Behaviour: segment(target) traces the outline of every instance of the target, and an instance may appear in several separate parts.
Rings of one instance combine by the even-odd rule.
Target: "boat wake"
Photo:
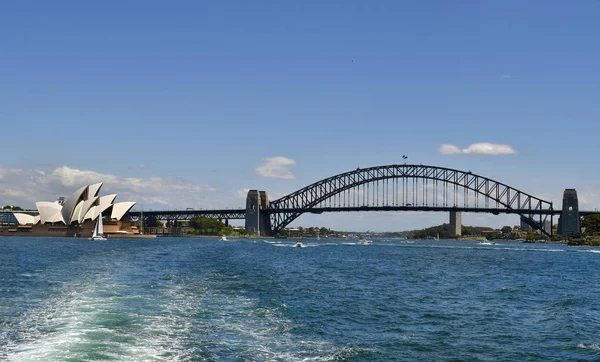
[[[183,275],[174,270],[163,271],[142,284],[136,283],[136,273],[153,274],[155,270],[144,266],[115,268],[103,261],[92,266],[93,273],[85,274],[76,280],[60,285],[54,296],[41,306],[31,309],[6,329],[12,331],[0,336],[1,345],[0,358],[10,361],[57,361],[76,360],[173,361],[233,359],[252,360],[320,361],[330,360],[340,349],[328,342],[301,339],[292,333],[293,322],[286,317],[287,306],[262,306],[260,299],[241,294],[232,294],[226,280],[218,273],[199,275]],[[96,269],[101,265],[108,265],[105,271]]]

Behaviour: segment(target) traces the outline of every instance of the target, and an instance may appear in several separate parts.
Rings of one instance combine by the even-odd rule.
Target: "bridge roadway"
[[[195,217],[201,216],[211,218],[224,220],[231,219],[245,219],[246,215],[246,209],[216,209],[214,210],[167,210],[137,211],[129,211],[128,214],[130,217],[139,218],[143,212],[144,218],[145,219],[151,216],[155,217],[159,220],[189,220]]]
[[[528,211],[513,209],[479,208],[459,207],[405,206],[362,206],[358,207],[327,207],[299,209],[292,208],[272,209],[260,210],[268,214],[296,212],[306,213],[321,214],[327,212],[348,212],[371,211],[432,211],[447,212],[451,211],[481,213],[489,213],[497,215],[501,213],[508,214],[520,214],[524,213],[534,215],[560,215],[562,211],[560,209],[552,210],[532,210]],[[229,219],[245,219],[246,213],[246,209],[220,209],[210,210],[161,210],[143,211],[144,217],[154,216],[159,220],[180,220],[185,221],[200,216],[224,220]],[[581,217],[594,214],[600,214],[598,210],[587,210],[585,211],[578,211]],[[142,212],[138,211],[130,211],[128,215],[135,218],[139,218]],[[37,210],[25,210],[23,211],[17,211],[35,216],[38,214]],[[0,216],[6,214],[12,214],[14,211],[6,210],[0,210]]]
[[[562,210],[558,209],[554,210],[534,210],[512,209],[483,208],[467,207],[444,207],[422,206],[369,206],[349,207],[344,207],[295,208],[265,209],[260,211],[268,214],[279,213],[289,213],[294,212],[320,214],[327,212],[348,212],[371,211],[429,211],[448,212],[453,211],[460,212],[489,213],[497,215],[502,213],[507,214],[553,215],[560,215]],[[195,217],[201,216],[223,220],[230,219],[245,219],[246,215],[246,209],[217,209],[213,210],[161,210],[143,211],[144,217],[155,216],[159,220],[189,220]],[[584,216],[594,214],[600,214],[600,211],[579,211],[580,216]],[[139,218],[143,214],[139,211],[129,211],[128,216]]]

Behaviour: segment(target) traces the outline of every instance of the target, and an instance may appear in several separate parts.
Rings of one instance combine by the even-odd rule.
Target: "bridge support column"
[[[462,234],[462,217],[461,212],[457,211],[450,211],[450,216],[449,220],[450,232],[451,235],[456,235],[461,236]]]
[[[247,232],[253,235],[271,236],[271,232],[270,219],[269,215],[266,211],[269,207],[269,202],[267,193],[265,191],[253,190],[249,190],[246,201],[246,207],[245,228]]]
[[[580,217],[579,213],[577,193],[575,189],[565,189],[564,193],[563,193],[562,210],[561,214],[559,218],[559,234],[562,236],[568,236],[574,232],[580,232]]]

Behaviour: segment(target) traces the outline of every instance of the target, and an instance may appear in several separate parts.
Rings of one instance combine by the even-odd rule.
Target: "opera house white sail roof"
[[[113,203],[118,195],[114,194],[99,197],[98,194],[103,184],[102,182],[82,187],[69,196],[62,205],[58,201],[54,202],[35,202],[39,213],[38,217],[22,213],[13,213],[20,225],[43,223],[61,223],[66,225],[70,225],[76,223],[80,224],[87,220],[96,220],[99,215],[109,216],[113,220],[121,220],[126,213],[135,205],[135,202],[125,202]]]

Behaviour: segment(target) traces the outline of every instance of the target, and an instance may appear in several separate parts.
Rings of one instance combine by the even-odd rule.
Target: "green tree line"
[[[18,211],[22,211],[23,209],[21,207],[17,206],[9,205],[7,205],[3,207],[2,210],[7,210]]]
[[[219,220],[205,217],[195,217],[189,221],[189,226],[193,228],[195,234],[200,235],[217,235],[238,236],[242,236],[247,234],[246,230],[240,229],[233,229],[233,227],[225,224]]]
[[[420,230],[415,231],[409,236],[410,238],[419,239],[430,237],[436,237],[439,235],[439,239],[449,239],[459,237],[450,232],[450,224],[443,224],[441,225],[435,226]],[[484,227],[462,226],[462,236],[483,236],[482,231],[487,230],[493,230],[493,228],[488,227]]]
[[[581,226],[582,230],[585,230],[585,234],[591,236],[596,235],[600,235],[600,214],[592,214],[584,217],[581,223]]]

